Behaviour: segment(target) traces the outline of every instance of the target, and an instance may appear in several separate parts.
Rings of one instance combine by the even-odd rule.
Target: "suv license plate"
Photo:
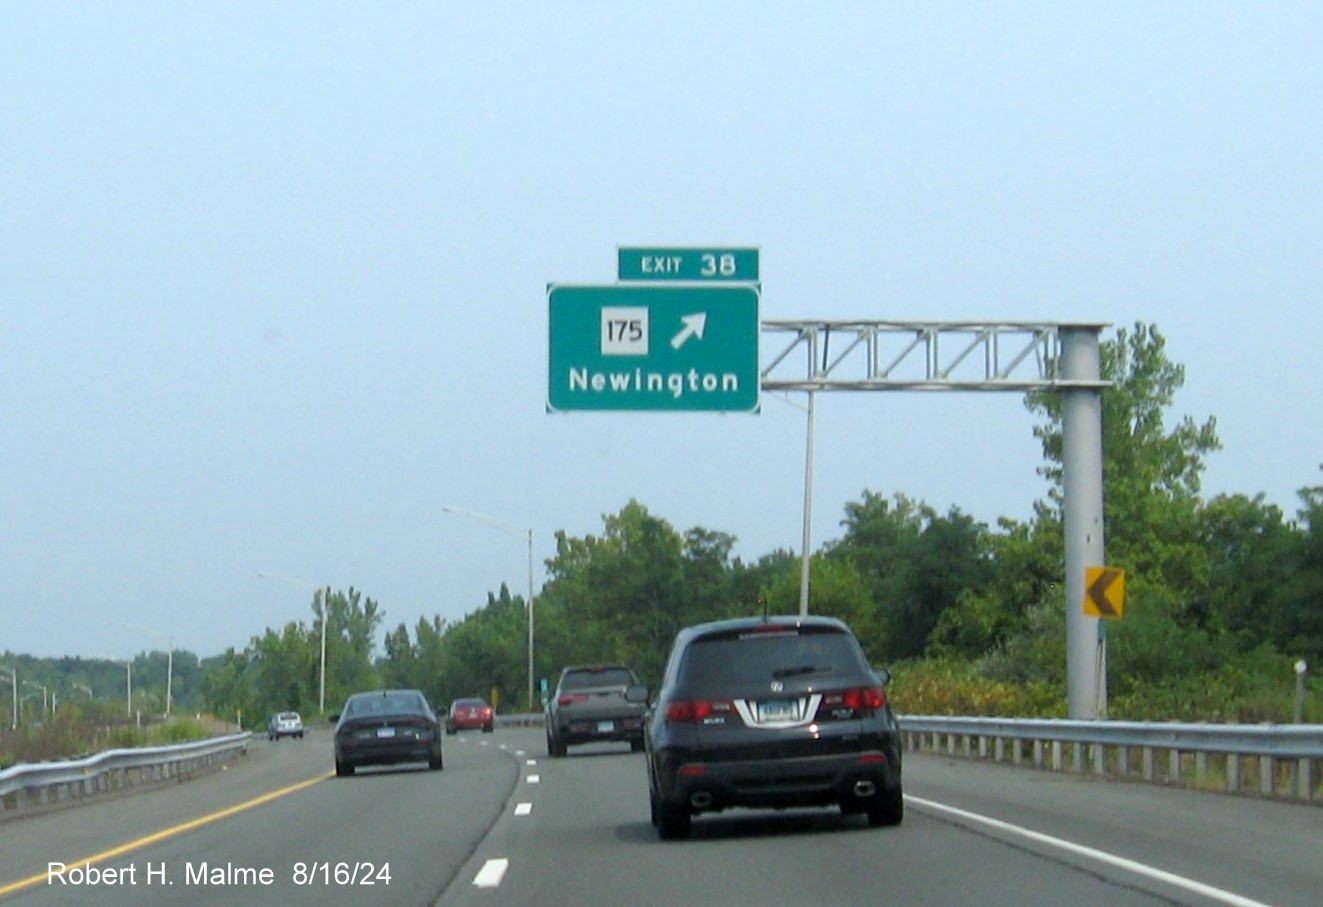
[[[599,721],[597,724],[597,731],[600,733],[607,733],[614,730],[614,721]]]
[[[387,738],[394,737],[396,732],[393,727],[385,727],[377,729],[377,738]]]
[[[797,718],[798,711],[794,700],[769,700],[758,703],[758,721],[763,722],[769,722],[791,720]]]

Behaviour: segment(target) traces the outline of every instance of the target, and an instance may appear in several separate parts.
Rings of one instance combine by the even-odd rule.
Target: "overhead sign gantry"
[[[760,321],[757,249],[620,247],[617,285],[585,287],[549,285],[549,410],[659,410],[757,411],[759,390],[807,393],[810,424],[806,474],[811,474],[812,400],[817,391],[1056,391],[1062,397],[1062,473],[1069,713],[1072,718],[1096,718],[1106,714],[1105,634],[1099,618],[1077,606],[1086,597],[1086,567],[1105,563],[1103,535],[1101,391],[1110,384],[1101,378],[1100,334],[1106,324],[999,321],[942,322],[847,320]],[[805,481],[805,579],[807,583],[809,482]],[[773,352],[768,366],[759,368],[759,335]],[[1100,597],[1109,585],[1094,578],[1089,586]]]

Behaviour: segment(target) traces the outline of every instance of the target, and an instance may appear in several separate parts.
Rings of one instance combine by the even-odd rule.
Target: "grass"
[[[201,722],[189,717],[175,717],[164,721],[158,720],[146,721],[140,725],[124,719],[109,720],[102,717],[85,715],[73,707],[48,721],[15,730],[5,727],[0,735],[0,769],[19,763],[30,763],[77,758],[105,750],[180,743],[207,738],[211,735]]]

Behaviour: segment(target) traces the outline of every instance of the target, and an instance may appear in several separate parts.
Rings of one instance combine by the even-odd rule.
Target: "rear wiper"
[[[813,673],[830,671],[831,667],[819,667],[811,665],[802,665],[804,666],[782,668],[773,671],[771,676],[775,679],[779,679],[792,676],[804,675]]]

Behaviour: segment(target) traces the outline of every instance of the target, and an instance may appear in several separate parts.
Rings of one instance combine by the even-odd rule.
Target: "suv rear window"
[[[625,668],[607,668],[598,670],[577,670],[566,673],[560,681],[560,690],[567,690],[606,686],[627,686],[634,683],[634,679],[630,671]]]
[[[833,628],[759,628],[717,635],[694,641],[687,647],[678,671],[678,683],[685,685],[704,686],[713,683],[756,682],[830,672],[855,673],[864,666],[859,646],[853,636]]]

